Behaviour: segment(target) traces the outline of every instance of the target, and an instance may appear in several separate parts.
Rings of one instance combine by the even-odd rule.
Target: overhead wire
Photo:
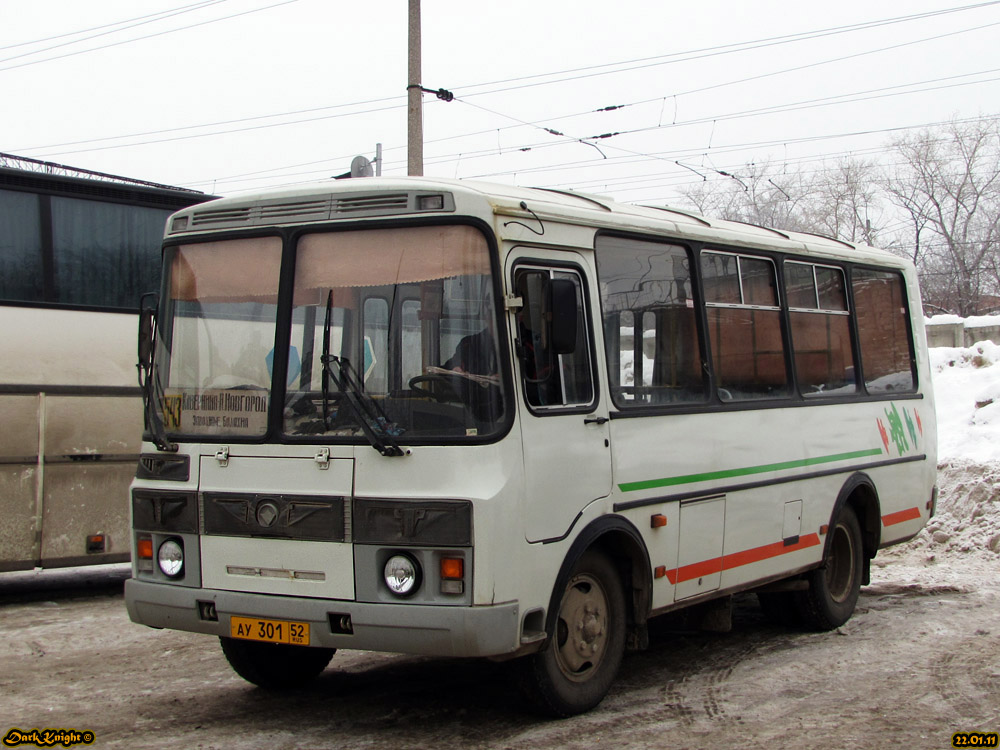
[[[1,46],[0,51],[49,42],[113,27],[120,26],[145,19],[158,18],[170,13],[178,13],[209,6],[221,2],[225,2],[229,0],[202,0],[191,5],[166,10],[87,28],[55,35],[39,39],[32,40]],[[130,28],[128,25],[123,28]]]
[[[957,80],[963,78],[1000,72],[998,68],[878,88],[762,108],[713,116],[621,132],[622,134],[703,124],[710,121],[728,120],[767,114],[776,114],[810,108],[860,102],[883,97],[922,93],[952,86],[933,86],[916,89],[911,87]],[[536,123],[532,123],[474,104],[470,104],[475,107],[516,122],[521,126],[528,126],[563,137],[564,141],[523,143],[507,147],[506,152],[533,150],[580,142],[585,139],[565,135]],[[494,148],[484,148],[471,151],[461,151],[463,158],[474,159],[497,153]],[[457,154],[452,153],[429,157],[424,161],[428,165],[450,163]],[[622,147],[616,144],[607,144],[612,149],[647,158],[667,158]],[[969,85],[993,82],[1000,78],[964,82],[952,85]],[[352,155],[344,155],[321,160],[325,162],[341,162]],[[235,178],[257,174],[250,173],[219,178],[215,181],[226,182]],[[585,112],[549,118],[548,122],[579,116]],[[466,136],[455,136],[433,140],[426,143],[438,143]],[[305,162],[286,167],[295,168],[323,162]],[[401,146],[384,150],[383,154],[403,150]],[[788,143],[795,139],[785,139],[777,142]],[[283,168],[266,170],[273,173]],[[894,91],[897,89],[909,89],[902,91]]]
[[[754,46],[751,42],[739,43],[744,46],[726,45],[701,51],[706,55],[727,54],[734,52],[741,52],[773,45],[790,43],[818,37],[822,35],[830,35],[836,33],[845,33],[865,28],[873,28],[878,25],[883,25],[891,23],[900,23],[906,21],[931,17],[947,13],[953,13],[967,10],[976,9],[998,4],[1000,0],[994,0],[990,2],[985,2],[972,5],[920,14],[916,14],[862,24],[856,24],[844,27],[837,27],[816,32],[805,32],[795,35],[786,35],[782,37],[774,37],[764,40]],[[78,153],[82,151],[101,150],[119,148],[150,143],[159,143],[167,141],[202,137],[213,135],[275,127],[298,124],[337,117],[344,117],[371,113],[400,108],[395,106],[377,108],[365,110],[348,112],[312,118],[301,118],[287,122],[269,123],[227,130],[216,133],[200,133],[168,138],[162,138],[138,143],[107,145],[92,149],[84,149],[58,153]],[[311,108],[290,113],[283,113],[272,115],[263,115],[247,118],[240,118],[229,121],[224,121],[197,126],[185,126],[180,128],[166,129],[149,132],[157,134],[177,133],[194,129],[224,125],[255,122],[275,117],[325,111],[331,109],[344,108],[372,103],[380,103],[394,101],[403,97],[385,97],[380,99],[373,99],[366,102],[352,104],[334,105],[330,107]],[[478,84],[468,88],[482,87],[514,81],[521,81],[525,87],[542,84],[527,84],[526,81],[544,76],[562,75],[579,71],[593,71],[582,77],[591,77],[595,75],[607,75],[624,71],[620,68],[612,70],[603,70],[611,66],[655,60],[658,61],[650,64],[667,64],[684,60],[673,55],[650,58],[640,58],[634,61],[625,61],[625,63],[612,63],[567,71],[559,72],[495,82],[487,84]],[[868,51],[863,53],[810,64],[764,74],[752,78],[714,84],[710,86],[681,93],[683,95],[735,84],[801,69],[805,67],[812,67],[866,54],[871,54],[876,51]],[[786,108],[793,105],[782,105],[780,106],[727,114],[711,118],[713,121],[723,119],[735,119],[740,117],[757,116],[764,114],[771,114],[795,110]],[[809,100],[813,103],[798,103],[794,106],[802,108],[806,106],[828,106],[832,104],[848,103],[853,100],[837,101],[832,101],[851,96],[857,96],[859,92],[853,94],[844,94],[825,98],[826,104],[821,104],[825,99]],[[926,41],[978,29],[988,28],[997,24],[986,24],[986,25],[926,38],[922,40],[915,40],[884,48],[877,51],[883,51]],[[62,147],[68,145],[84,145],[88,143],[105,142],[119,138],[141,137],[147,134],[134,134],[127,136],[112,137],[60,144],[56,146],[36,147],[27,150],[37,150],[47,148]],[[550,135],[554,135],[553,129],[537,123],[533,123],[496,112],[484,107],[479,108],[517,122],[519,126],[527,126],[536,127],[541,130],[546,130]],[[192,25],[197,26],[249,13],[295,2],[297,0],[286,0],[286,1],[250,11]],[[463,152],[460,156],[445,155],[432,163],[446,163],[457,158],[476,158],[476,153]],[[542,148],[549,145],[540,143],[509,147],[504,150],[508,151]],[[473,134],[463,134],[426,141],[429,143],[442,142],[468,137]],[[708,122],[709,118],[670,124],[670,127],[700,124]],[[306,162],[299,165],[281,167],[261,171],[270,173],[300,166],[308,166],[318,162]],[[638,133],[657,128],[638,128],[630,130],[623,130],[618,134],[625,135],[633,133]],[[497,92],[495,91],[487,91],[479,92],[471,91],[464,95],[463,99],[472,96],[478,96]],[[657,158],[640,152],[631,152],[616,145],[617,150],[649,158]],[[627,106],[634,106],[660,100],[664,97],[657,97],[652,99],[631,103]],[[568,137],[566,143],[581,143],[586,142],[587,138],[580,138]],[[194,6],[196,9],[217,3],[224,0],[211,0],[213,1]],[[584,114],[592,113],[594,109],[587,112],[561,116],[565,118],[579,117]],[[909,93],[921,93],[921,91],[901,91],[885,96],[894,96]],[[955,85],[972,85],[978,83],[984,83],[989,81],[974,81]],[[897,87],[885,87],[885,90],[910,86],[918,84],[905,84]],[[575,79],[571,77],[557,81],[546,81],[543,83],[553,83]],[[157,36],[164,33],[169,33],[182,29],[174,29],[149,36]],[[120,44],[149,37],[139,37],[141,38],[115,43]],[[948,78],[958,78],[977,74],[965,74],[961,76],[954,76]],[[933,87],[922,91],[936,90],[944,87]],[[546,122],[555,122],[557,118],[548,118]],[[498,129],[493,129],[477,133],[492,132]],[[100,47],[82,51],[96,51]],[[854,101],[863,101],[867,99],[859,99]],[[223,180],[234,178],[219,178]],[[881,98],[872,96],[867,98]],[[677,53],[681,54],[692,54],[690,53]],[[946,79],[933,79],[937,80],[948,80]],[[466,101],[465,104],[472,104]],[[522,172],[525,170],[516,170]],[[247,173],[251,175],[256,173]]]
[[[516,81],[527,81],[535,78],[584,71],[597,71],[586,76],[612,74],[623,71],[617,70],[602,71],[599,69],[649,60],[661,60],[656,64],[667,64],[695,59],[703,54],[726,54],[764,48],[770,46],[812,39],[827,35],[845,33],[862,29],[923,19],[940,15],[960,12],[1000,4],[1000,0],[989,1],[947,9],[825,29],[814,32],[807,32],[738,43],[674,54],[605,64],[519,78],[508,79],[482,84],[474,84],[464,88],[472,88]],[[405,97],[401,95],[397,97],[384,97],[372,100],[287,112],[269,114],[163,130],[158,130],[65,143],[29,147],[18,149],[23,152],[33,151],[114,140],[210,127],[294,115],[301,113],[354,106],[363,106],[371,103],[397,100],[405,102]],[[465,96],[478,96],[496,91],[470,93]],[[205,137],[218,134],[226,134],[233,131],[200,134]],[[575,79],[571,77],[550,82],[562,82]],[[656,97],[646,101],[658,101],[663,97]],[[776,71],[767,75],[777,75],[784,71]],[[698,93],[698,88],[684,93]],[[300,124],[299,119],[286,124]],[[510,87],[501,91],[513,90],[519,87]],[[632,106],[647,102],[633,102]],[[695,55],[695,58],[683,57],[686,55]],[[297,0],[286,0],[293,3]]]
[[[574,80],[680,62],[685,62],[732,53],[761,49],[779,45],[811,40],[833,35],[917,20],[948,14],[974,10],[998,4],[1000,0],[990,0],[981,3],[844,26],[767,38],[669,54],[567,70],[558,72],[506,79],[484,84],[475,84],[468,86],[453,86],[451,90],[460,91],[464,88],[473,88],[519,82],[518,86],[465,94],[465,96],[477,96]],[[562,75],[584,71],[596,71],[577,76],[527,84],[522,82],[537,78]],[[602,71],[597,69],[633,64],[644,63],[633,67]]]
[[[738,153],[750,148],[838,140],[848,138],[887,134],[939,127],[952,123],[962,123],[986,120],[1000,120],[1000,114],[960,120],[934,121],[914,125],[812,136],[790,139],[731,144],[712,150],[715,156]],[[591,159],[551,164],[521,169],[471,175],[470,180],[508,176],[512,174],[540,174],[592,168],[597,165],[625,166],[647,162],[645,156],[610,157],[607,161]],[[622,178],[549,183],[536,183],[538,187],[585,189],[589,187],[621,182],[626,190],[641,182],[664,179],[662,175],[642,179],[633,174]],[[884,144],[864,149],[853,148],[845,151],[810,154],[782,160],[784,164],[820,162],[827,159],[884,152]],[[327,169],[254,177],[254,173],[219,179],[219,183],[236,182],[250,182],[265,179],[296,177],[328,173]],[[665,164],[673,164],[676,159],[695,159],[705,155],[703,149],[691,148],[669,152],[670,159],[663,159]],[[738,171],[745,166],[745,162],[721,164],[721,169]],[[455,156],[437,160],[433,164],[445,164],[457,160]],[[388,168],[405,165],[405,159],[385,164]],[[186,182],[187,186],[207,184],[212,180]],[[344,157],[335,157],[328,161],[342,164]],[[311,162],[295,166],[311,166]],[[277,170],[263,170],[263,172],[272,173]],[[298,182],[281,184],[303,184]]]
[[[184,26],[123,40],[85,49],[45,58],[41,60],[34,60],[0,67],[0,72],[7,71],[88,53],[107,49],[174,33],[260,12],[282,6],[298,2],[300,0],[280,0],[282,1],[265,6]],[[214,0],[213,4],[227,0]],[[22,56],[16,56],[8,59],[15,59]],[[0,66],[5,61],[0,60]]]
[[[972,73],[960,74],[922,81],[814,99],[789,105],[780,105],[709,117],[665,125],[607,133],[595,137],[604,139],[617,136],[686,125],[690,125],[793,111],[815,107],[857,102],[892,96],[920,93],[954,87],[992,82],[1000,79],[990,79],[951,84],[947,86],[934,86],[921,89],[912,89],[913,86],[954,80],[975,75],[981,75],[1000,71],[1000,68]],[[852,58],[934,40],[949,36],[999,25],[1000,22],[924,38],[865,52],[787,69],[728,83],[719,84],[682,93],[691,93],[716,88],[733,83],[739,83]],[[568,142],[582,143],[593,146],[590,142],[595,136],[585,137],[569,136],[539,121],[531,122],[468,101],[463,97],[456,97],[456,101],[506,119],[512,120],[522,126],[533,127],[553,136],[566,138]],[[552,118],[547,118],[543,121],[549,123],[611,109],[620,109],[627,105],[618,105],[610,108],[606,108]],[[507,151],[542,148],[542,144],[534,144],[509,147]],[[608,147],[653,158],[660,158],[653,155],[627,150],[615,145],[606,144]],[[476,153],[462,152],[463,158],[478,158]],[[645,104],[658,99],[641,100],[631,104]],[[443,163],[433,159],[427,160],[428,164]],[[607,159],[606,155],[601,152],[602,158]],[[453,139],[467,136],[454,136]],[[911,89],[901,91],[895,89]]]

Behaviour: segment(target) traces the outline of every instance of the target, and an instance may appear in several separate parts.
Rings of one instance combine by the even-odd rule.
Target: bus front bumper
[[[518,605],[514,603],[470,607],[397,604],[377,604],[191,588],[129,579],[125,586],[126,605],[131,621],[151,627],[173,629],[230,637],[230,617],[236,616],[310,623],[310,645],[333,648],[366,650],[449,657],[487,657],[513,653],[519,646]],[[350,618],[350,632],[339,632],[345,616]],[[217,620],[205,619],[213,614]]]

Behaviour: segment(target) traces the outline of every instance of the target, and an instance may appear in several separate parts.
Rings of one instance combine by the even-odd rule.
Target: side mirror
[[[569,279],[554,278],[549,280],[546,288],[548,307],[551,314],[551,350],[557,354],[569,354],[576,350],[577,338],[577,291],[574,282]]]
[[[152,364],[156,327],[156,308],[157,302],[156,295],[150,294],[144,294],[140,301],[138,337],[138,365],[149,368]]]

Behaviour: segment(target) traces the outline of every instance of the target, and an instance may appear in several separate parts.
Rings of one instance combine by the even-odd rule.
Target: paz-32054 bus
[[[756,589],[766,611],[813,629],[834,629],[850,617],[877,550],[915,536],[935,509],[935,418],[919,297],[913,265],[884,252],[829,239],[708,219],[683,211],[622,205],[595,196],[436,180],[366,179],[215,201],[177,212],[167,224],[160,305],[141,319],[140,352],[147,405],[147,440],[132,489],[133,575],[125,587],[129,614],[137,623],[216,635],[234,670],[258,686],[294,686],[321,673],[337,648],[513,659],[525,692],[545,712],[568,716],[595,707],[610,687],[626,649],[642,649],[652,615]]]

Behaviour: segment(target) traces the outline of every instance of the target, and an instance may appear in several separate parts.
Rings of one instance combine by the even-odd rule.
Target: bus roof
[[[907,265],[907,260],[877,248],[815,234],[777,229],[710,217],[680,207],[625,204],[604,196],[567,190],[523,187],[470,180],[418,177],[382,177],[347,179],[258,192],[211,201],[179,212],[176,216],[188,216],[190,221],[171,225],[167,236],[215,230],[381,217],[434,213],[417,207],[415,197],[443,193],[451,195],[452,206],[472,200],[486,201],[497,216],[571,221],[601,229],[639,232],[791,252],[816,251],[852,261],[867,256],[880,263]]]

